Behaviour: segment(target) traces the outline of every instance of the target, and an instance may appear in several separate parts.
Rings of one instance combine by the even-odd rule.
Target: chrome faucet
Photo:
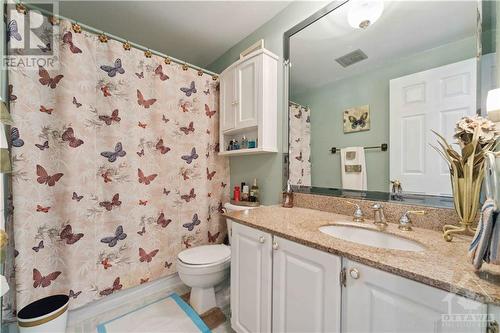
[[[377,203],[373,205],[372,208],[374,211],[374,224],[380,227],[387,227],[388,225],[385,218],[384,209],[383,205],[379,203]]]

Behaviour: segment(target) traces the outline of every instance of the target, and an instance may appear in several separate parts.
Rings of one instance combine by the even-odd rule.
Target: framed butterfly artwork
[[[346,109],[343,113],[343,125],[344,133],[350,133],[370,130],[370,119],[371,121],[369,105],[364,105],[362,106],[354,107]]]

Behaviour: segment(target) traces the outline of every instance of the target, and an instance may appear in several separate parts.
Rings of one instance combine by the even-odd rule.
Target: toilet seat
[[[178,255],[178,260],[183,264],[187,266],[202,267],[212,266],[217,265],[230,261],[231,256],[231,252],[229,247],[220,243],[219,245],[205,245],[187,249],[182,251]]]

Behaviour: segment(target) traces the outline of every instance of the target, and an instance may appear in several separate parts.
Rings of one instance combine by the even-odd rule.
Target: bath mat
[[[210,333],[211,331],[196,312],[187,303],[182,300],[180,296],[175,293],[167,297],[134,310],[128,313],[101,324],[97,326],[97,333],[117,333],[130,332],[128,333],[141,332],[163,332]]]
[[[208,326],[210,330],[213,330],[222,324],[226,321],[226,318],[222,310],[218,307],[215,307],[201,314],[200,315],[200,316],[204,323]],[[180,296],[185,302],[189,304],[190,292],[187,293]]]

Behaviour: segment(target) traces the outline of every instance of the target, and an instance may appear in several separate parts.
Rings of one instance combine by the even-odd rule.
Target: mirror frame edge
[[[287,149],[283,152],[284,156],[288,156],[286,160],[286,166],[287,174],[286,181],[282,185],[282,189],[286,190],[289,179],[290,171],[289,151],[290,145],[290,130],[289,132],[290,125],[289,108],[290,98],[290,69],[291,65],[290,54],[290,39],[291,37],[332,12],[349,1],[350,0],[334,0],[294,26],[283,33],[283,54],[284,76],[284,89],[285,111],[287,122],[287,128],[286,145]],[[282,163],[285,163],[285,157],[282,158]],[[282,167],[282,171],[286,168]]]
[[[290,144],[290,119],[289,114],[290,92],[290,69],[292,65],[290,58],[290,38],[301,31],[332,12],[336,9],[350,1],[351,0],[334,0],[294,26],[283,33],[283,54],[284,76],[284,95],[286,111],[285,112],[287,119],[287,148],[284,152],[286,159],[286,166],[281,167],[283,171],[286,168],[287,173],[286,182],[282,184],[283,191],[286,191],[290,175],[290,158],[289,154]],[[482,0],[477,0],[477,12],[478,35],[479,46],[482,50],[482,39],[481,41],[483,15],[482,10]],[[416,204],[409,201],[397,201],[389,199],[389,202],[397,204]],[[375,191],[363,191],[366,195],[363,199],[372,201],[370,193]],[[448,198],[450,197],[438,196],[422,195],[422,198]],[[481,68],[480,54],[478,53],[476,57],[478,64],[478,68]],[[302,186],[298,186],[298,192],[311,193],[311,191],[299,191]],[[481,112],[480,107],[475,109],[479,115]],[[429,205],[432,207],[444,207],[439,205]],[[339,196],[334,194],[322,194],[330,196]],[[285,158],[283,158],[281,163],[285,163]],[[303,188],[315,188],[303,186]],[[445,208],[453,208],[453,204],[451,206]],[[389,191],[384,193],[391,194]]]

